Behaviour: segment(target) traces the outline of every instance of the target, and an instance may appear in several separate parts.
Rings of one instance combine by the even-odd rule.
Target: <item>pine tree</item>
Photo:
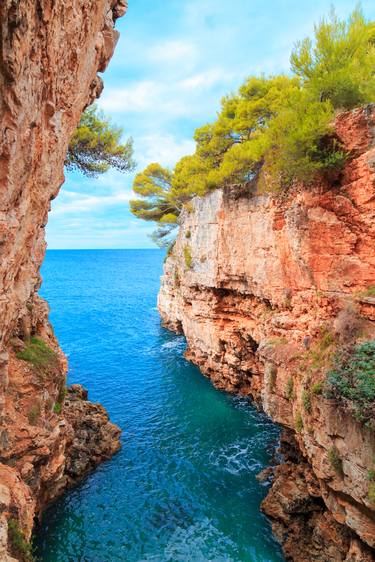
[[[125,144],[121,144],[122,129],[112,124],[98,109],[96,105],[92,105],[83,112],[79,124],[70,141],[65,165],[68,170],[72,170],[76,169],[80,171],[85,175],[91,177],[96,177],[110,169],[114,168],[122,172],[127,172],[134,169],[135,164],[132,158],[133,152],[132,139],[128,139]]]

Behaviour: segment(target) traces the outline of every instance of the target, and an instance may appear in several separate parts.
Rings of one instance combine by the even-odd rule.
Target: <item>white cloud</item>
[[[61,215],[92,212],[96,210],[102,210],[117,206],[121,204],[128,203],[132,196],[131,192],[121,192],[113,195],[103,196],[91,196],[76,192],[68,191],[64,191],[60,198],[53,207],[51,214],[52,218]]]
[[[109,112],[134,111],[141,112],[152,107],[159,93],[162,88],[160,84],[149,80],[134,83],[122,88],[114,89],[107,88],[98,103],[102,109]]]
[[[164,166],[173,166],[182,156],[193,153],[195,149],[195,142],[191,139],[184,139],[178,140],[173,135],[153,133],[138,138],[135,145],[136,151],[136,159],[140,170],[152,162],[158,162]]]
[[[209,90],[214,90],[218,87],[226,86],[233,81],[235,74],[218,68],[212,68],[205,72],[196,73],[180,80],[151,81],[153,80],[134,82],[122,88],[107,88],[98,103],[103,110],[110,113],[128,113],[137,112],[143,115],[147,112],[152,113],[156,118],[165,117],[169,119],[180,117],[191,117],[195,114],[205,114],[208,105],[214,106],[218,96],[216,92],[211,94]]]
[[[179,85],[179,89],[186,92],[195,91],[199,89],[206,90],[220,83],[229,81],[233,77],[227,73],[221,70],[216,69],[212,69],[208,71],[195,74],[181,81]]]
[[[167,115],[170,117],[177,117],[183,115],[188,115],[189,108],[184,97],[178,97],[178,85],[152,81],[140,81],[125,87],[116,89],[107,89],[98,103],[103,110],[109,113],[137,113],[143,116],[147,113],[152,113],[157,117],[161,115]]]

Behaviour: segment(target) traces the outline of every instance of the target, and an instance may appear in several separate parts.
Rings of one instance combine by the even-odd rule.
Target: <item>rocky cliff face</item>
[[[20,558],[28,558],[26,545],[18,543],[30,537],[35,515],[70,483],[85,474],[97,463],[113,454],[119,447],[119,430],[108,421],[108,417],[100,406],[90,404],[82,390],[75,388],[64,401],[66,364],[49,324],[47,305],[36,295],[40,284],[39,269],[45,253],[44,231],[51,200],[55,198],[64,179],[63,166],[69,140],[83,110],[102,91],[102,82],[96,73],[104,71],[114,49],[118,36],[113,23],[126,11],[126,0],[3,0],[0,7],[0,270],[0,560],[11,560],[11,553]]]
[[[282,196],[256,194],[254,185],[217,191],[193,201],[191,210],[184,212],[177,242],[166,262],[159,297],[159,309],[165,326],[185,334],[188,345],[187,355],[218,388],[251,396],[271,418],[287,428],[281,443],[285,462],[274,471],[273,485],[262,509],[272,518],[275,533],[283,545],[287,559],[298,561],[365,561],[374,559],[375,535],[375,505],[370,501],[368,473],[375,461],[374,432],[357,421],[348,407],[325,397],[321,389],[334,350],[349,338],[372,339],[375,333],[375,300],[367,291],[375,282],[375,107],[369,106],[338,116],[335,131],[351,155],[341,178],[311,186],[297,186]]]

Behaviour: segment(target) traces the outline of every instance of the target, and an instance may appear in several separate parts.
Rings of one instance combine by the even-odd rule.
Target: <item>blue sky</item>
[[[114,57],[104,75],[105,89],[99,102],[100,108],[124,129],[124,137],[133,136],[135,156],[139,171],[152,161],[171,166],[182,156],[195,151],[192,136],[196,127],[214,119],[223,95],[236,90],[246,77],[251,74],[288,72],[290,51],[296,41],[312,33],[314,23],[330,11],[331,0],[317,0],[310,2],[287,0],[130,0],[127,15],[116,23],[121,35]],[[97,179],[87,179],[76,173],[69,173],[58,198],[54,201],[47,229],[48,248],[153,248],[154,244],[148,236],[153,230],[152,225],[136,219],[129,213],[128,202],[131,197],[132,176],[111,171]],[[354,2],[341,0],[334,5],[339,16],[347,16],[354,7]],[[375,6],[373,0],[362,1],[363,10],[368,18],[375,18]]]

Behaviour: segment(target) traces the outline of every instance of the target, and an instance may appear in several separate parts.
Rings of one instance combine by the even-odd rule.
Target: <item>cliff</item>
[[[203,198],[196,198],[183,214],[176,243],[165,264],[158,304],[165,327],[186,334],[187,355],[218,388],[252,397],[269,416],[285,428],[281,443],[284,462],[274,470],[272,487],[262,507],[271,518],[275,534],[282,543],[287,560],[300,561],[368,561],[374,559],[375,535],[375,506],[369,496],[369,473],[375,462],[374,428],[357,420],[348,403],[329,397],[322,391],[327,370],[337,349],[348,341],[375,338],[375,300],[368,289],[375,284],[375,106],[369,106],[339,115],[336,120],[336,134],[351,155],[341,176],[308,186],[297,185],[282,195],[257,195],[255,184],[215,191]]]
[[[63,170],[68,143],[82,112],[102,91],[102,81],[96,73],[104,71],[113,52],[118,36],[113,23],[126,11],[126,0],[66,0],[58,2],[51,0],[4,0],[0,6],[0,182],[0,419],[0,557],[3,561],[29,557],[27,543],[36,517],[46,504],[102,460],[108,457],[119,448],[119,429],[109,422],[107,414],[101,406],[91,404],[82,388],[73,388],[65,398],[66,362],[48,321],[48,307],[37,295],[41,280],[39,270],[45,251],[44,231],[51,200],[55,198],[64,179]]]

